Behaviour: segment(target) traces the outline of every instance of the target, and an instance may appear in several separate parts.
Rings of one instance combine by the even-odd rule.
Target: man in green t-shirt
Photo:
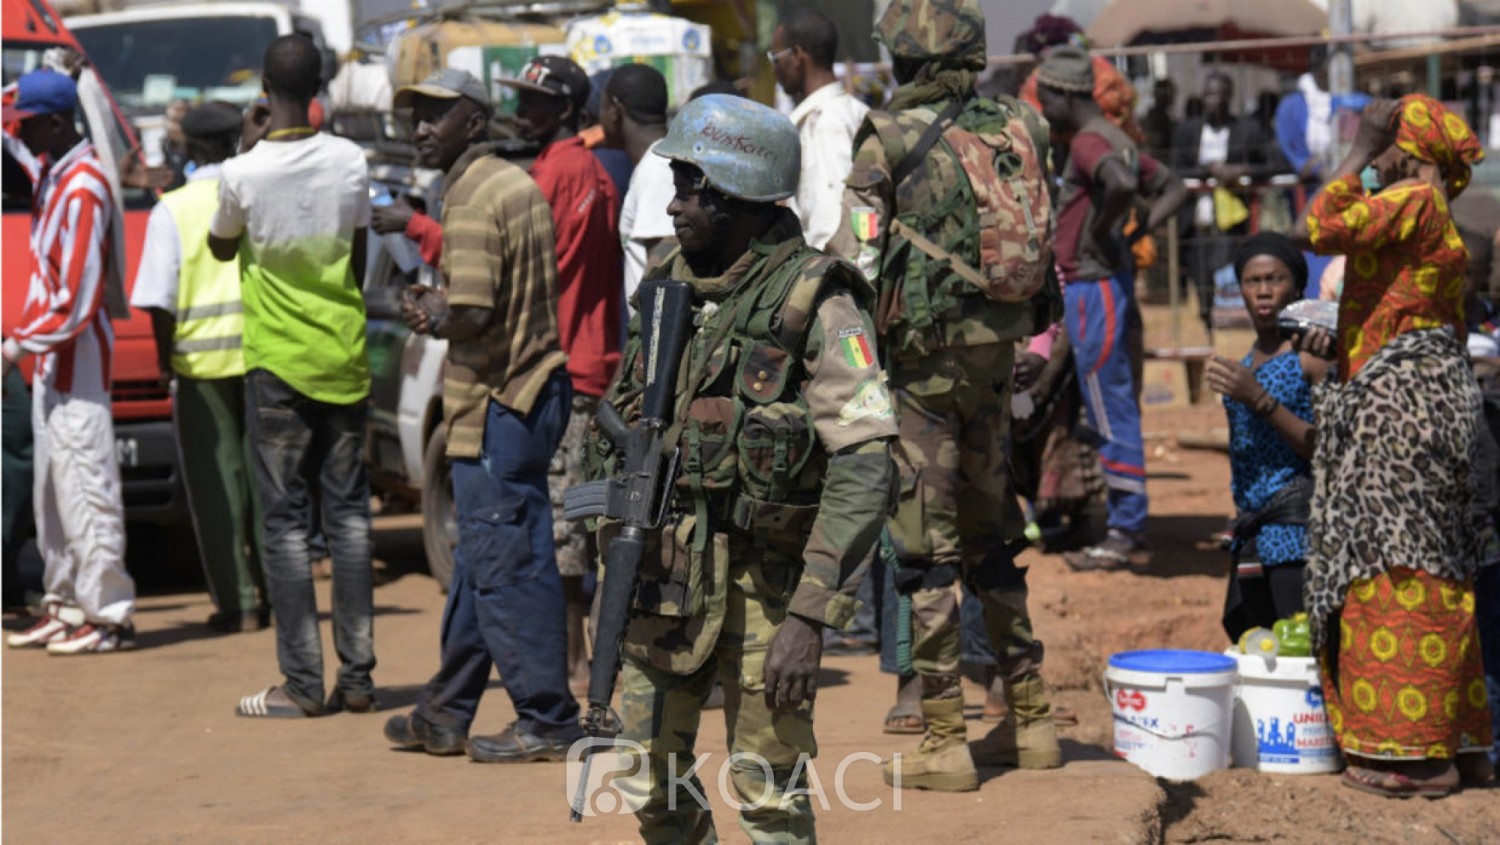
[[[268,102],[252,110],[245,124],[241,154],[223,164],[218,205],[208,242],[217,260],[240,259],[244,317],[243,349],[246,372],[247,426],[262,520],[260,541],[268,592],[276,620],[277,652],[284,683],[242,698],[236,712],[247,717],[306,717],[347,709],[356,712],[374,711],[369,488],[363,457],[369,375],[365,351],[365,312],[358,280],[363,279],[366,228],[370,217],[367,170],[361,149],[347,140],[321,134],[308,124],[308,106],[319,87],[320,56],[310,40],[294,35],[277,38],[265,51],[264,82]],[[307,543],[314,501],[321,507],[321,523],[332,555],[334,640],[341,662],[335,689],[325,702],[321,640]]]

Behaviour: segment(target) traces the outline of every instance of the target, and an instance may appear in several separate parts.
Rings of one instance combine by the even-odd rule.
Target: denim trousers
[[[267,591],[275,618],[278,660],[285,679],[284,691],[306,711],[319,712],[324,702],[323,656],[308,541],[312,521],[311,502],[317,502],[333,563],[332,610],[334,642],[340,661],[336,687],[348,696],[369,696],[373,691],[373,577],[371,559],[370,487],[363,457],[367,408],[365,401],[344,405],[321,402],[305,396],[268,370],[254,369],[246,375],[246,423],[261,521],[258,530]]]
[[[967,583],[962,582],[963,600],[959,606],[961,630],[960,662],[984,666],[996,666],[998,659],[986,626],[982,603]],[[889,572],[884,570],[883,564],[877,560],[871,567],[881,567],[884,576],[881,580],[882,604],[880,618],[880,671],[889,674],[899,674],[897,655],[897,630],[899,607],[899,596]]]
[[[855,597],[861,604],[847,627],[841,630],[830,627],[824,630],[824,645],[843,640],[853,641],[879,647],[882,641],[884,592],[883,585],[887,578],[886,567],[877,555],[871,563],[865,578],[856,590]]]
[[[556,566],[552,511],[548,487],[548,466],[566,428],[571,402],[571,386],[565,370],[560,369],[546,382],[529,414],[523,415],[494,401],[489,403],[481,456],[451,460],[459,539],[441,634],[441,666],[418,696],[417,710],[425,719],[467,733],[494,665],[517,713],[516,729],[547,738],[570,739],[579,736],[579,708],[567,685],[565,611],[561,579]]]

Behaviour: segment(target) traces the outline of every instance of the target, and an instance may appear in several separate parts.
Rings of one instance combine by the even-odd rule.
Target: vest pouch
[[[643,561],[634,606],[622,647],[625,657],[668,673],[683,675],[693,673],[703,666],[718,641],[726,610],[729,537],[724,532],[711,535],[702,551],[691,550],[696,520],[690,514],[664,527],[657,540],[648,542],[647,554]]]
[[[633,606],[634,611],[661,616],[685,617],[701,613],[705,605],[703,554],[693,554],[692,543],[696,521],[693,515],[686,514],[671,519],[659,532],[648,532],[638,575]],[[619,534],[620,522],[612,520],[601,524],[597,532],[601,562],[607,559],[608,544]]]
[[[733,487],[737,479],[739,457],[735,445],[739,411],[732,397],[697,397],[690,403],[679,441],[683,468],[676,481],[679,490],[690,492],[696,487],[707,492],[727,490]]]
[[[779,402],[747,409],[738,441],[741,470],[740,494],[756,500],[777,503],[787,501],[792,494],[801,492],[801,479],[815,445],[808,410],[800,403]]]
[[[888,243],[889,258],[882,281],[878,319],[885,323],[880,332],[882,348],[880,353],[888,360],[910,361],[924,359],[938,349],[935,326],[936,322],[927,293],[927,256],[913,247],[899,232],[891,233]]]
[[[728,509],[727,521],[735,530],[735,536],[746,538],[776,554],[800,562],[819,510],[819,504],[798,505],[768,502],[742,495],[734,498]]]

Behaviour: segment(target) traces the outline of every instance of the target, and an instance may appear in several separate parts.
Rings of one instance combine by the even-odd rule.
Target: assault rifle
[[[646,371],[640,421],[628,426],[610,402],[600,403],[596,419],[602,432],[623,457],[621,472],[616,477],[573,486],[565,492],[564,510],[566,520],[601,517],[620,521],[619,533],[608,545],[596,621],[597,625],[583,728],[593,738],[617,736],[623,726],[611,706],[620,660],[621,645],[628,623],[648,531],[660,530],[666,518],[679,465],[678,449],[663,442],[665,432],[673,424],[677,375],[690,332],[692,287],[682,281],[646,281],[640,286],[641,352]],[[581,823],[589,784],[590,759],[595,745],[585,751],[577,792],[571,803],[571,820]]]

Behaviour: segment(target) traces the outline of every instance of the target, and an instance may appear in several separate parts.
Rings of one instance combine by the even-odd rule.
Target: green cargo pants
[[[243,378],[195,379],[177,377],[174,418],[188,500],[198,541],[198,548],[212,598],[218,610],[230,614],[255,611],[262,601],[264,578],[255,543],[257,517],[245,427],[245,391]]]
[[[816,757],[811,701],[791,709],[772,709],[766,704],[763,668],[769,645],[786,616],[785,591],[769,584],[759,563],[734,562],[730,564],[725,619],[714,652],[696,673],[677,676],[627,658],[622,671],[622,738],[641,743],[648,756],[645,804],[637,813],[641,834],[646,843],[701,843],[718,841],[709,809],[696,796],[708,796],[697,776],[682,777],[695,763],[694,749],[703,705],[717,680],[722,683],[730,757],[738,753],[753,755],[730,764],[730,780],[742,806],[740,824],[752,842],[815,843],[814,817],[810,796],[786,794],[805,787],[798,759]],[[700,768],[715,789],[723,759],[716,757]],[[761,760],[769,765],[773,778],[768,781]],[[671,791],[669,774],[679,779]]]

